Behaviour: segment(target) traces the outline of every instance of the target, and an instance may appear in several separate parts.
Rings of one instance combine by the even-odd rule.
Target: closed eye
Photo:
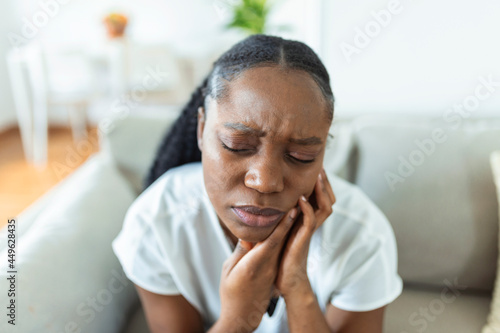
[[[221,143],[220,141],[222,147],[227,150],[234,153],[245,153],[250,151],[253,149],[234,149],[228,146],[221,141]],[[306,164],[311,163],[315,161],[315,159],[307,160],[300,159],[293,156],[289,154],[287,154],[287,157],[294,162],[296,162]]]
[[[288,155],[288,157],[294,161],[305,164],[311,163],[315,161],[315,159],[307,160],[305,160],[299,159],[291,155]]]
[[[226,145],[221,141],[221,144],[223,148],[229,151],[236,153],[246,152],[252,150],[250,149],[235,149],[231,148]]]

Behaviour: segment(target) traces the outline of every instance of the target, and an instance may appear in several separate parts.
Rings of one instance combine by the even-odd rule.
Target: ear
[[[198,146],[201,152],[203,151],[203,134],[205,123],[205,112],[204,107],[200,106],[198,109],[198,113],[197,134],[197,140]]]

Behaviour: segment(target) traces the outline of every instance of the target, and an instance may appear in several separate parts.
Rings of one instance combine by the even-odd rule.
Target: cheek
[[[202,165],[203,163],[205,182],[207,187],[207,191],[218,191],[227,188],[227,185],[224,178],[223,174],[227,172],[224,168],[224,166],[220,159],[209,157],[205,155],[202,159]]]
[[[296,186],[296,190],[298,198],[302,195],[303,195],[307,198],[309,198],[314,193],[315,187],[317,180],[318,175],[321,169],[321,167],[319,167],[312,170],[306,174],[304,174],[300,177],[295,178],[302,180]]]
[[[204,181],[207,194],[216,212],[219,217],[224,213],[224,205],[225,207],[224,196],[220,194],[227,192],[227,187],[219,173],[220,168],[217,167],[217,161],[214,161],[203,158],[202,162],[204,177]]]
[[[210,143],[204,151],[202,155],[202,160],[206,189],[214,204],[223,202],[225,197],[237,186],[237,179],[238,171],[234,163],[230,161],[221,149]]]
[[[311,196],[313,194],[315,186],[316,181],[316,177],[312,176],[314,177],[309,177],[303,186],[301,194],[305,194],[303,195],[307,198]]]

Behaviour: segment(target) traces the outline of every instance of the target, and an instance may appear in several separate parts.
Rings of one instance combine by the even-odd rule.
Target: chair
[[[133,104],[150,102],[158,104],[179,104],[184,102],[192,89],[193,84],[190,79],[192,75],[188,64],[182,62],[167,44],[146,44],[133,41],[124,37],[108,41],[107,52],[110,74],[111,95],[116,98],[130,98]]]
[[[28,161],[41,168],[45,167],[47,162],[48,120],[49,107],[56,106],[61,106],[68,109],[74,142],[76,142],[86,137],[86,110],[92,96],[92,70],[83,53],[77,50],[49,50],[45,48],[38,42],[33,42],[25,46],[10,50],[7,54],[7,64],[21,135],[25,156]]]

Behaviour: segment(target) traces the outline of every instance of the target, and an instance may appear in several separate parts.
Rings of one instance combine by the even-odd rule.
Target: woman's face
[[[319,88],[310,75],[305,72],[296,70],[284,70],[277,67],[257,67],[246,71],[239,77],[227,83],[227,95],[218,101],[208,100],[205,120],[203,116],[204,109],[200,109],[198,124],[198,142],[202,155],[202,163],[206,190],[225,231],[235,242],[237,238],[255,243],[263,240],[269,236],[286,212],[297,205],[298,200],[301,195],[308,197],[312,194],[317,177],[322,168],[326,141],[331,122],[328,117],[327,104]]]

